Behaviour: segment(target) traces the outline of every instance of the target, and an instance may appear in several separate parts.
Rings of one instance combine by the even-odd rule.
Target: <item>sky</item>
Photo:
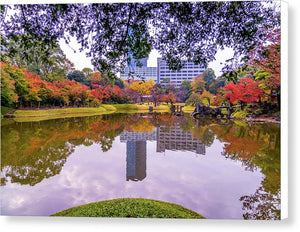
[[[86,57],[85,52],[86,54],[86,51],[80,52],[79,49],[79,44],[75,41],[77,40],[73,38],[69,44],[67,45],[62,39],[59,43],[66,56],[70,61],[74,63],[75,67],[75,69],[80,70],[81,70],[86,67],[93,69],[93,65],[91,63],[91,58]],[[223,67],[221,63],[224,63],[226,59],[232,58],[233,56],[233,50],[230,48],[226,48],[223,50],[219,50],[216,55],[215,58],[216,60],[208,64],[208,68],[212,68],[215,72],[216,77],[218,77],[222,75],[221,69]],[[157,58],[160,57],[160,56],[157,50],[152,50],[149,56],[147,64],[148,67],[157,67]],[[74,50],[76,50],[76,53],[74,53]]]

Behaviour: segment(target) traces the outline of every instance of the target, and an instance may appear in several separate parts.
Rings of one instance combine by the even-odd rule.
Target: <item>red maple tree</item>
[[[232,82],[224,86],[224,91],[225,89],[226,93],[223,97],[227,98],[229,103],[235,104],[240,101],[242,109],[247,103],[257,102],[264,96],[263,92],[259,86],[259,83],[250,78],[241,78],[239,82],[240,83],[235,84]]]

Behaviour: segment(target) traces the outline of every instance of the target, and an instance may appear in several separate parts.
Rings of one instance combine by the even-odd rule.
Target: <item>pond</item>
[[[17,122],[3,123],[1,127],[1,215],[20,215],[47,216],[71,207],[98,201],[129,197],[154,199],[179,204],[200,214],[209,219],[280,219],[280,126],[276,124],[250,124],[240,121],[230,121],[206,118],[196,120],[187,115],[177,117],[170,114],[117,114],[87,117],[59,119],[36,122]]]

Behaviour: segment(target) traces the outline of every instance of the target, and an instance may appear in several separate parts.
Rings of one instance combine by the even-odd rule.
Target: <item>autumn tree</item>
[[[131,84],[130,88],[138,92],[140,96],[141,97],[147,95],[149,95],[153,86],[155,85],[155,83],[151,77],[149,81],[136,81]]]
[[[157,106],[158,101],[159,103],[160,96],[163,92],[163,90],[156,85],[154,85],[151,89],[150,93],[152,101],[154,104],[154,106]]]
[[[176,100],[173,92],[172,91],[170,92],[166,95],[166,99],[168,105],[169,101],[171,105],[172,104],[176,102]]]
[[[235,83],[231,82],[224,87],[225,91],[227,91],[227,93],[223,97],[227,98],[229,103],[237,104],[235,103],[239,102],[241,104],[241,108],[243,111],[244,106],[248,103],[256,102],[260,101],[263,96],[263,92],[259,86],[259,83],[250,78],[241,78],[238,84],[233,84]]]
[[[104,86],[104,87],[109,85],[112,86],[113,84],[113,80],[108,77],[106,73],[96,72],[94,74],[93,72],[90,82],[91,82],[91,86],[92,88],[96,88],[98,86]]]
[[[269,92],[269,96],[272,97],[273,92],[276,95],[279,108],[280,108],[280,102],[281,70],[281,52],[280,54],[281,47],[280,38],[281,40],[280,30],[276,29],[277,30],[268,31],[268,37],[271,42],[269,45],[261,44],[254,50],[249,54],[250,58],[250,62],[257,66],[262,70],[258,70],[255,74],[257,81],[261,81],[261,87]]]
[[[205,82],[203,78],[203,74],[201,74],[193,78],[192,83],[191,81],[191,85],[193,92],[202,94],[203,90],[204,92],[205,86]]]
[[[209,92],[205,89],[201,95],[200,94],[200,98],[202,102],[206,102],[207,104],[205,105],[210,105],[213,100],[215,96]]]

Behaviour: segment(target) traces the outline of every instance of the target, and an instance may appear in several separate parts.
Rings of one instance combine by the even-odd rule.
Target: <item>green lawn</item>
[[[53,119],[61,118],[76,117],[80,117],[97,115],[108,114],[115,112],[116,110],[115,108],[108,105],[105,105],[95,108],[79,107],[81,108],[72,108],[50,109],[28,110],[16,110],[14,113],[14,120],[19,122],[34,121],[39,121]]]
[[[155,200],[146,199],[140,198],[124,198],[120,199],[117,199],[97,202],[70,208],[52,215],[50,216],[61,216],[84,217],[122,217],[145,218],[194,218],[203,219],[204,217],[195,212],[176,204]]]
[[[107,104],[103,104],[99,107],[93,107],[65,108],[50,109],[28,110],[16,110],[13,115],[15,121],[23,122],[28,121],[37,121],[53,119],[71,117],[78,117],[98,115],[106,114],[110,114],[115,112],[120,113],[149,113],[149,106],[153,106],[153,112],[170,112],[170,105],[164,104],[159,105],[155,106],[151,103],[149,104],[113,104],[111,105]],[[194,107],[188,106],[184,106],[183,111],[187,113],[190,113],[194,111]],[[13,110],[6,107],[1,107],[1,114],[3,115]]]
[[[92,113],[90,114],[102,113],[108,111],[110,111],[103,107],[93,108],[82,107],[78,108],[68,108],[54,109],[50,109],[30,110],[16,110],[14,114],[14,117],[37,117],[46,116],[57,115],[74,114],[78,114],[87,113],[85,114]]]

